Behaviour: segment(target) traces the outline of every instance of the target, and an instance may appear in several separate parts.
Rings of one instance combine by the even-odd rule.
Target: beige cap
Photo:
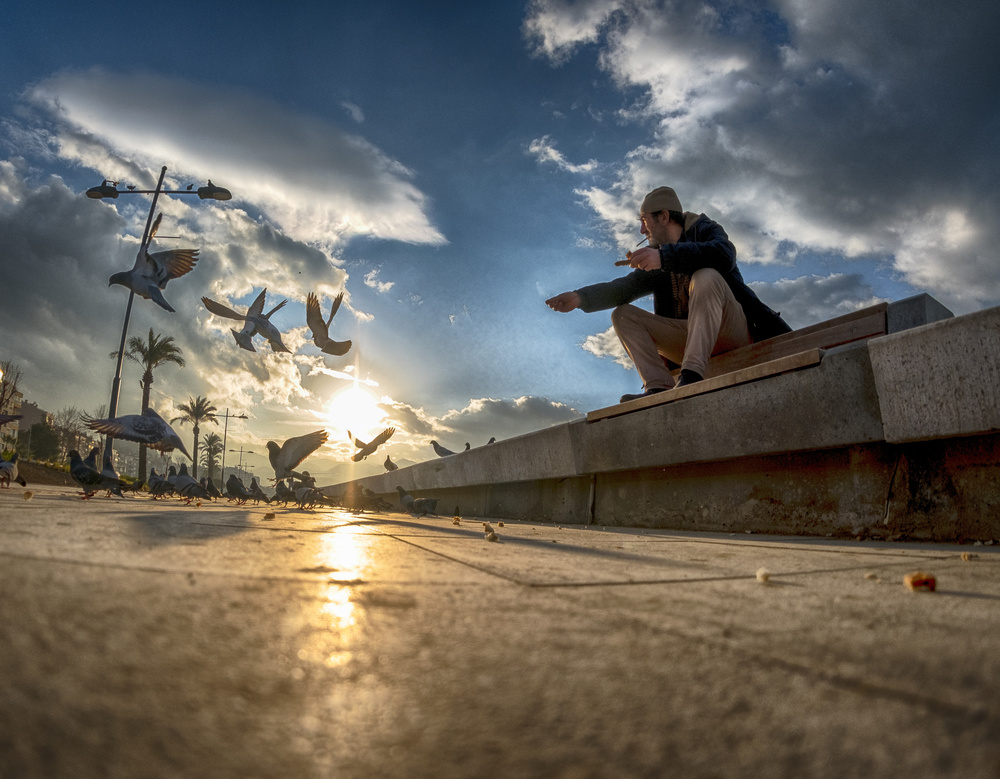
[[[649,214],[664,210],[671,211],[683,212],[683,208],[674,190],[670,187],[662,186],[651,191],[644,199],[640,209],[640,213]]]

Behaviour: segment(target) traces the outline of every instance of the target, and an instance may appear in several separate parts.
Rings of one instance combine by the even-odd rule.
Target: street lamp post
[[[222,459],[221,476],[222,484],[225,485],[225,464],[228,424],[228,420],[231,416],[235,419],[241,419],[245,420],[249,417],[244,414],[238,414],[230,415],[228,407],[225,414],[224,437]]]
[[[133,189],[119,190],[116,182],[109,182],[106,178],[101,185],[88,189],[86,195],[93,199],[116,199],[122,194],[153,194],[140,249],[140,255],[146,251],[149,240],[149,235],[157,201],[160,194],[180,195],[197,195],[201,200],[210,199],[224,201],[232,199],[230,190],[215,186],[209,179],[208,184],[197,189],[175,190],[163,190],[162,185],[168,167],[162,166],[155,189],[151,190],[141,190]],[[117,412],[126,339],[135,292],[130,291],[124,318],[120,346],[118,352],[115,376],[113,380],[108,416],[112,418],[117,416]],[[105,451],[105,459],[111,455],[114,439],[109,435],[106,440]],[[138,474],[141,479],[145,474]]]
[[[257,454],[250,450],[246,450],[241,446],[239,450],[228,450],[234,453],[238,451],[240,455],[238,467],[237,469],[238,473],[242,472],[242,458],[244,453],[249,454]]]

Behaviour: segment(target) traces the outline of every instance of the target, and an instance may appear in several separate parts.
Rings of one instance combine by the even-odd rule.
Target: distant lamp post
[[[224,202],[233,198],[230,191],[212,184],[210,179],[206,185],[195,190],[191,188],[182,190],[163,190],[162,185],[168,167],[163,166],[154,190],[141,190],[130,188],[119,190],[117,181],[103,180],[102,184],[88,189],[86,195],[93,199],[115,199],[124,194],[153,194],[139,253],[144,253],[148,247],[150,230],[159,194],[180,195],[196,195],[203,200],[210,199]],[[115,376],[113,381],[108,413],[109,417],[116,417],[120,391],[121,375],[130,316],[135,295],[134,291],[130,291],[124,318],[120,346],[118,353]],[[111,456],[113,448],[113,439],[108,435],[105,446],[105,457]]]
[[[238,467],[237,469],[238,473],[243,471],[242,466],[242,462],[243,454],[257,454],[250,450],[246,450],[242,447],[238,450],[234,449],[229,451],[234,453],[238,451],[240,455]]]
[[[225,461],[227,440],[228,422],[229,418],[246,420],[250,417],[244,414],[236,414],[230,415],[228,407],[224,416],[225,420],[222,458],[221,479],[224,486],[225,482]]]

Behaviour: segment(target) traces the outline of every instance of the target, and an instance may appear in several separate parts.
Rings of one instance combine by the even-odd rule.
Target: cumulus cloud
[[[618,0],[537,0],[529,7],[524,26],[524,32],[535,52],[558,62],[565,61],[580,44],[596,42],[600,30],[610,16],[622,3]]]
[[[1000,303],[1000,269],[987,258],[1000,237],[1000,198],[994,185],[1000,164],[999,108],[981,97],[1000,87],[1000,71],[981,66],[991,60],[1000,9],[986,0],[962,5],[944,26],[899,4],[825,0],[781,0],[771,7],[692,0],[576,3],[535,0],[524,28],[536,51],[560,65],[584,43],[597,44],[599,65],[624,87],[641,90],[642,98],[623,111],[623,119],[655,123],[655,139],[634,149],[610,183],[582,193],[625,249],[634,232],[628,222],[644,193],[665,182],[675,187],[687,209],[710,214],[731,231],[743,261],[793,266],[803,252],[837,254],[845,260],[886,258],[900,280],[928,292],[960,311]]]
[[[634,370],[634,366],[612,326],[603,332],[587,336],[580,346],[586,351],[600,358],[608,357],[628,370]]]
[[[388,292],[396,284],[393,282],[384,282],[379,280],[381,268],[376,268],[365,274],[364,279],[365,285],[373,289],[381,294]]]
[[[145,73],[115,73],[96,69],[58,73],[29,89],[27,98],[53,125],[46,140],[58,156],[104,172],[106,176],[152,187],[151,172],[166,164],[172,175],[214,180],[230,189],[238,201],[253,205],[292,239],[336,245],[353,236],[403,237],[411,243],[442,244],[445,238],[426,216],[427,198],[411,181],[412,172],[361,137],[314,117],[296,114],[259,96]],[[191,132],[196,122],[202,132]]]

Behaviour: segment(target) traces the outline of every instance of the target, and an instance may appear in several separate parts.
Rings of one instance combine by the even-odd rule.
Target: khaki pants
[[[693,273],[689,287],[689,319],[683,320],[661,317],[630,304],[617,307],[611,314],[613,327],[635,365],[646,390],[657,388],[669,389],[674,386],[673,377],[663,361],[664,357],[686,369],[705,375],[710,356],[731,350],[752,343],[744,313],[724,279],[716,270],[704,268]]]

